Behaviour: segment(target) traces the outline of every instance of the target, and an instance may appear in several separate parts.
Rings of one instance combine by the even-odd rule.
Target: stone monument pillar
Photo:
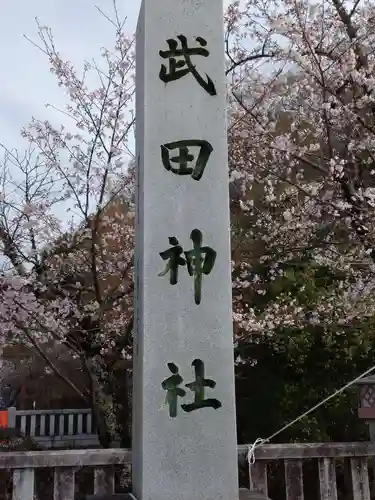
[[[237,456],[232,325],[232,313],[226,110],[226,87],[224,49],[223,6],[221,0],[143,0],[137,31],[136,111],[137,115],[136,145],[138,162],[135,273],[135,315],[133,425],[133,493],[138,500],[238,500]]]

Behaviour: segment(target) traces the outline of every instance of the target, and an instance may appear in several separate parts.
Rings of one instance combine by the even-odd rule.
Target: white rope
[[[253,444],[248,446],[247,460],[250,466],[255,463],[255,449],[266,443],[267,443],[293,425],[335,397],[343,392],[364,377],[368,375],[375,370],[375,365],[339,389],[302,414],[298,417],[281,428],[266,439],[257,438]]]
[[[247,459],[250,466],[254,464],[255,462],[255,449],[260,446],[266,442],[267,441],[261,438],[257,438],[255,442],[251,445],[248,445],[248,448]]]

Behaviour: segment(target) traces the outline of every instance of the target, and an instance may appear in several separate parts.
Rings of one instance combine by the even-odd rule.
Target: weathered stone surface
[[[125,449],[91,449],[89,450],[56,450],[21,452],[12,452],[0,453],[0,469],[13,469],[54,467],[83,467],[107,466],[119,464],[130,464],[132,460],[132,451]],[[296,459],[310,459],[327,457],[338,458],[358,458],[375,456],[375,443],[363,441],[348,443],[307,443],[265,444],[255,450],[255,456],[257,460],[269,462],[273,460]],[[238,458],[241,463],[245,462],[248,446],[241,444],[238,448]]]
[[[356,457],[375,456],[375,443],[363,441],[361,442],[329,443],[300,443],[266,444],[260,446],[255,449],[255,457],[256,461],[267,461],[286,459],[306,459],[330,457],[335,458]],[[238,448],[239,459],[243,464],[246,459],[249,449],[249,445],[240,445]]]
[[[131,462],[131,451],[124,449],[101,449],[97,450],[57,450],[25,452],[14,452],[0,453],[0,469],[17,469],[47,467],[78,467],[87,466],[92,467],[106,465],[127,464]]]
[[[225,500],[238,498],[232,322],[226,112],[226,84],[224,66],[223,7],[221,0],[143,0],[137,32],[137,145],[138,173],[136,267],[136,335],[134,349],[133,483],[134,493],[138,500]],[[205,398],[211,406],[189,411],[197,395],[192,384],[204,364],[204,379],[209,379],[211,387],[205,387]],[[201,235],[205,269],[199,291],[197,267],[201,261],[190,253]],[[163,252],[171,248],[179,249],[180,266],[176,277],[167,266],[171,261]],[[181,377],[175,408],[166,398],[168,384],[173,384],[172,376]],[[181,50],[176,56],[176,67],[181,72],[169,79],[174,62],[167,57],[167,51]],[[193,48],[190,66],[181,52]],[[172,143],[193,140],[206,142],[176,144]],[[204,156],[197,162],[200,153]]]
[[[109,494],[105,495],[92,495],[86,496],[87,500],[135,500],[131,494]],[[239,489],[239,500],[270,500],[269,498],[259,493],[253,492],[247,489]]]

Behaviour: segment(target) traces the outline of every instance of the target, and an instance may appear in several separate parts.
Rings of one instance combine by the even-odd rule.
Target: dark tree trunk
[[[120,446],[123,448],[131,448],[130,417],[130,405],[129,396],[130,392],[129,379],[129,372],[126,368],[122,368],[115,371],[113,383],[113,399],[115,408],[117,428],[120,439]]]
[[[92,411],[93,421],[93,425],[95,426],[99,441],[101,447],[106,448],[111,448],[112,444],[112,437],[107,424],[107,419],[104,411],[97,405],[93,405]]]

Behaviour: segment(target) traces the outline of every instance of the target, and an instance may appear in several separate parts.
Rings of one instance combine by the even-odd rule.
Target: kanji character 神
[[[170,271],[170,284],[175,285],[178,281],[178,267],[187,265],[187,269],[190,276],[194,277],[194,300],[197,305],[201,304],[202,286],[202,282],[203,274],[208,275],[212,270],[214,266],[217,254],[215,250],[207,246],[202,247],[202,234],[200,230],[194,229],[191,233],[191,238],[193,242],[193,249],[185,252],[175,237],[170,237],[169,241],[172,247],[167,250],[159,253],[163,260],[170,259],[164,270],[158,276],[164,276]],[[184,253],[186,261],[181,255]]]

